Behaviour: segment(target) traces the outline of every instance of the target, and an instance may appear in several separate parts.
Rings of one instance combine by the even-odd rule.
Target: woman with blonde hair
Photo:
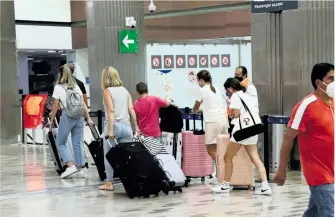
[[[87,117],[88,124],[93,125],[93,122],[90,117],[88,111],[86,104],[84,102],[83,95],[74,78],[71,70],[68,64],[61,67],[59,76],[57,80],[56,85],[53,92],[53,99],[52,110],[50,114],[50,128],[52,128],[53,124],[58,108],[61,107],[62,109],[62,113],[58,129],[57,142],[56,142],[61,156],[64,162],[67,166],[66,170],[61,174],[61,178],[64,179],[78,172],[78,177],[83,177],[86,175],[82,169],[85,164],[84,154],[84,150],[82,148],[82,140],[84,128],[84,123],[83,116]],[[68,91],[71,91],[74,95],[78,96],[79,102],[81,98],[82,105],[81,110],[78,116],[70,116],[68,109],[72,106],[67,105]],[[75,165],[73,164],[72,155],[70,155],[67,146],[68,137],[71,132],[72,143],[75,160],[76,161]]]
[[[133,106],[132,99],[129,92],[123,86],[123,84],[116,69],[112,67],[108,67],[103,70],[101,80],[101,87],[103,91],[103,99],[105,110],[105,115],[106,119],[104,125],[104,136],[108,136],[108,139],[104,137],[104,157],[110,149],[110,146],[115,146],[115,139],[118,143],[127,142],[131,142],[133,139],[133,133],[130,122],[130,117],[136,129],[136,132],[139,132],[136,116]],[[105,157],[105,168],[107,176],[106,183],[98,188],[102,190],[114,191],[113,182],[114,171],[109,163]],[[110,140],[108,143],[107,140]]]

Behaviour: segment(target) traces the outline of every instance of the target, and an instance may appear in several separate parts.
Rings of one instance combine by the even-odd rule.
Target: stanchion
[[[263,117],[264,133],[264,144],[263,142],[264,148],[263,147],[264,155],[264,166],[266,170],[266,173],[267,179],[270,183],[270,162],[269,157],[270,157],[269,140],[269,128],[268,119],[268,115],[264,115]]]

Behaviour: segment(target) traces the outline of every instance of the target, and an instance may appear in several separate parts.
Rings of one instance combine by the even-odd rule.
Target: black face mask
[[[243,78],[241,77],[235,76],[235,79],[239,80],[241,83],[243,80]]]

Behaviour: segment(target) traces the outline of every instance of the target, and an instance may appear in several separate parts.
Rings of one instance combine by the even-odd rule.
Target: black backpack
[[[160,123],[160,127],[161,131],[173,133],[179,133],[182,131],[183,125],[183,119],[182,114],[178,107],[174,105],[169,105],[168,107],[160,108],[160,116],[161,120]]]

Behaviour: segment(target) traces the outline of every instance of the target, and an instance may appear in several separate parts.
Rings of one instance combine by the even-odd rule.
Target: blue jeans
[[[309,204],[307,209],[303,215],[303,217],[334,217],[334,184],[324,184],[326,185],[314,186],[315,187],[310,186],[310,190],[311,192],[310,197]]]
[[[114,126],[114,134],[115,138],[118,143],[130,142],[133,141],[133,134],[131,126],[128,124],[126,124],[115,121]],[[103,136],[104,144],[104,151],[105,161],[104,159],[106,174],[107,178],[106,181],[109,182],[113,181],[114,171],[112,167],[106,158],[106,154],[109,152],[110,148],[115,146],[115,142],[114,140],[110,140],[108,144],[107,139],[106,140]],[[108,120],[106,120],[104,126],[104,136],[108,135]]]
[[[73,163],[77,166],[85,166],[84,152],[82,147],[84,127],[84,121],[82,117],[80,118],[73,118],[69,117],[65,111],[63,111],[62,114],[59,125],[57,137],[57,144],[59,151],[60,155],[62,158],[64,163],[66,163],[76,161]],[[75,160],[73,160],[73,158],[68,147],[67,148],[68,137],[71,132],[72,145],[73,147],[74,156]]]

